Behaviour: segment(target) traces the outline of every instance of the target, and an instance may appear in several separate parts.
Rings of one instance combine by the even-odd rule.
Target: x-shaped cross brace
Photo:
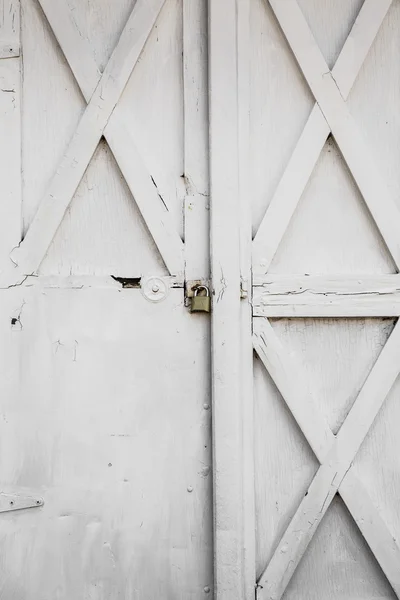
[[[338,434],[334,435],[315,405],[291,358],[286,354],[267,319],[254,319],[254,347],[271,376],[317,457],[321,465],[291,522],[258,583],[258,598],[266,600],[280,600],[296,568],[336,493],[340,494],[396,593],[400,599],[400,549],[353,470],[351,463],[399,373],[400,323],[396,326],[357,398]],[[346,99],[390,5],[392,0],[366,0],[332,72],[328,67],[302,14],[296,0],[268,0],[316,100],[314,108],[254,240],[253,256],[255,267],[267,272],[280,242],[299,201],[328,136],[332,133],[396,264],[400,268],[400,214],[380,174],[370,151],[346,105]]]
[[[266,273],[292,217],[328,136],[332,133],[396,264],[400,269],[400,214],[378,169],[370,151],[346,105],[346,100],[368,52],[393,0],[366,0],[351,31],[332,71],[328,67],[303,16],[296,0],[268,0],[316,100],[315,105],[254,239],[253,248],[254,268]]]
[[[40,204],[37,212],[20,247],[13,252],[12,259],[24,275],[37,271],[47,251],[100,140],[104,135],[125,178],[152,236],[171,275],[181,276],[183,272],[183,243],[175,229],[169,213],[160,200],[156,187],[143,162],[124,123],[122,114],[117,104],[160,12],[165,0],[137,0],[127,23],[103,73],[99,72],[88,43],[80,34],[66,3],[54,0],[39,0],[43,10],[88,104],[65,153]]]
[[[280,600],[297,566],[304,554],[318,526],[336,494],[340,494],[398,597],[400,599],[400,549],[384,521],[374,506],[367,492],[353,470],[353,460],[395,381],[400,371],[399,357],[400,353],[400,322],[394,329],[363,386],[338,434],[334,435],[320,412],[298,370],[295,362],[283,347],[267,319],[257,318],[254,322],[253,346],[276,385],[296,421],[321,464],[309,488],[258,583],[258,599],[263,600]]]

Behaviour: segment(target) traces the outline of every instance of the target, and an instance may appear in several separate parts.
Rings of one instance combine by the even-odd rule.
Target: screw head
[[[193,487],[192,486],[188,486],[187,489],[187,490],[189,493],[193,492]]]
[[[158,293],[160,289],[160,288],[157,284],[153,284],[152,289],[153,293]]]
[[[210,405],[207,403],[203,404],[203,406],[204,410],[208,410],[210,409]]]
[[[207,594],[211,592],[209,591],[211,591],[209,586],[205,586],[204,588],[204,592]]]

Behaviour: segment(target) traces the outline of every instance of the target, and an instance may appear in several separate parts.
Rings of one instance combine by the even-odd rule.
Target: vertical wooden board
[[[243,3],[232,0],[223,4],[216,0],[209,0],[209,103],[210,117],[211,269],[213,293],[212,336],[213,451],[214,475],[214,538],[216,599],[231,600],[254,597],[254,590],[250,585],[249,575],[252,568],[252,550],[247,554],[249,539],[248,523],[243,511],[250,504],[244,487],[248,482],[243,471],[246,466],[243,443],[248,443],[243,431],[244,423],[248,423],[248,414],[244,408],[248,391],[248,355],[245,359],[246,369],[241,371],[244,351],[249,351],[248,336],[250,331],[243,331],[247,313],[241,304],[241,278],[246,257],[241,245],[248,234],[246,226],[241,220],[245,212],[242,201],[243,168],[241,142],[245,142],[247,134],[243,120],[248,109],[246,102],[242,106],[239,88],[242,83],[242,70],[238,68],[242,30],[239,15],[243,16]]]
[[[10,339],[10,313],[24,301],[20,333],[15,333],[12,344],[20,344],[20,359],[12,371],[15,396],[2,395],[0,429],[2,486],[6,489],[31,491],[44,496],[44,508],[14,515],[4,515],[2,526],[3,569],[6,574],[2,588],[7,597],[55,599],[123,597],[203,599],[205,586],[212,588],[210,430],[209,389],[205,376],[208,369],[208,336],[206,319],[193,319],[182,307],[181,291],[174,289],[162,304],[149,303],[138,290],[48,290],[40,287],[3,292],[2,339]]]
[[[20,241],[21,229],[21,143],[20,108],[21,100],[20,83],[21,79],[20,44],[20,5],[18,0],[1,0],[0,5],[0,179],[1,183],[0,226],[0,270],[6,269],[10,266],[9,253]]]
[[[252,221],[251,206],[248,200],[252,192],[250,173],[250,69],[249,71],[251,49],[250,45],[251,29],[250,15],[251,11],[251,0],[239,0],[237,7],[238,32],[237,36],[238,104],[239,112],[238,116],[239,184],[240,253],[241,303],[241,365],[242,429],[243,433],[242,452],[243,474],[243,556],[244,588],[243,597],[247,600],[253,600],[256,578],[255,491],[254,467],[254,401],[253,376],[252,306]]]
[[[185,268],[186,280],[208,280],[210,266],[209,245],[209,202],[208,145],[208,94],[207,43],[207,0],[183,0],[183,81],[184,103],[184,170],[183,179],[186,190],[184,206]]]
[[[252,184],[252,197],[251,201],[253,228],[255,234],[304,127],[313,105],[313,98],[305,82],[277,24],[269,4],[263,0],[253,0],[250,4],[250,141],[250,180]]]
[[[336,497],[326,515],[309,547],[303,560],[296,571],[284,595],[284,600],[332,600],[352,598],[395,600],[396,596],[388,583],[353,521],[340,499]]]
[[[309,274],[332,273],[392,273],[396,271],[392,259],[353,179],[347,168],[335,142],[330,137],[322,152],[319,160],[272,262],[270,270],[273,273],[296,273]]]
[[[349,98],[348,105],[355,120],[362,130],[368,142],[387,185],[392,192],[392,196],[399,207],[400,183],[400,178],[397,166],[400,159],[400,121],[398,115],[398,107],[400,100],[399,82],[400,78],[400,64],[398,48],[398,38],[400,27],[400,6],[398,2],[393,2],[382,25],[375,41],[357,79]],[[369,102],[364,102],[367,97]]]
[[[167,0],[130,79],[120,102],[121,110],[125,117],[126,123],[147,168],[153,178],[160,197],[172,216],[178,232],[183,236],[183,204],[185,193],[185,188],[182,176],[184,172],[183,137],[183,71],[182,0]]]

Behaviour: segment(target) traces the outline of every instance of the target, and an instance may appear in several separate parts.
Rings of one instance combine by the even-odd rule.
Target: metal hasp
[[[39,507],[44,505],[43,500],[39,498],[35,498],[27,496],[23,496],[11,494],[0,493],[0,513]]]
[[[202,312],[211,313],[211,301],[210,292],[208,287],[203,285],[199,285],[194,291],[194,295],[191,299],[191,310],[190,308],[191,313],[198,312]],[[200,296],[198,292],[205,291],[205,294]]]

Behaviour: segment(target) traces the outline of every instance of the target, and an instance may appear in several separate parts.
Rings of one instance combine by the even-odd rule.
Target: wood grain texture
[[[1,0],[0,5],[0,59],[16,57],[20,56],[20,0]]]
[[[238,600],[248,596],[248,582],[245,565],[246,559],[245,549],[248,539],[244,524],[243,449],[243,409],[242,338],[241,275],[240,233],[241,227],[239,132],[243,133],[240,123],[240,103],[238,99],[238,5],[236,0],[230,0],[222,4],[219,0],[209,0],[209,51],[210,123],[211,269],[213,293],[212,336],[213,449],[214,471],[214,507],[215,597],[219,600]],[[243,342],[248,349],[248,338]],[[252,588],[250,597],[255,596]],[[246,364],[245,378],[248,373]]]
[[[199,600],[213,593],[211,426],[209,366],[210,333],[207,318],[193,318],[183,305],[183,279],[169,276],[106,141],[100,140],[38,274],[19,281],[0,280],[1,333],[0,356],[0,433],[2,491],[44,497],[44,505],[33,516],[27,511],[2,516],[3,534],[1,544],[4,555],[0,595],[11,598],[54,600],[143,597]],[[85,102],[37,0],[23,0],[24,79],[23,84],[23,234],[28,231],[41,199],[85,111]],[[131,113],[144,122],[143,113],[136,114],[135,103],[149,104],[160,116],[147,126],[156,166],[152,175],[158,187],[168,186],[167,203],[178,239],[182,233],[182,195],[177,194],[182,168],[182,113],[179,102],[182,35],[178,27],[182,12],[180,2],[171,1],[153,29],[138,62],[135,81],[130,77],[121,102],[127,133],[142,147],[145,134],[135,135]],[[82,62],[82,87],[89,99],[117,44],[135,2],[128,0],[69,1],[62,3],[86,42],[69,47],[75,62]],[[161,275],[168,289],[163,303],[149,302],[141,289],[125,289],[111,274],[143,280],[148,275]],[[153,130],[166,115],[174,136],[163,141],[161,156],[168,151],[162,170]],[[135,84],[143,96],[151,90],[153,100],[132,98]],[[153,155],[143,152],[147,172]],[[159,73],[159,90],[148,80]],[[124,168],[135,169],[128,162],[136,157],[130,153]],[[69,33],[67,20],[57,26]],[[152,5],[138,2],[135,9]],[[146,27],[139,27],[141,36],[146,34]],[[19,203],[18,237],[21,232]],[[127,37],[134,43],[134,31]]]
[[[2,274],[9,271],[12,265],[9,259],[9,253],[20,242],[21,228],[21,124],[21,62],[19,58],[20,34],[20,3],[15,0],[1,0],[0,5],[0,170],[1,192],[0,215],[0,270]],[[5,52],[1,52],[4,46]]]
[[[248,201],[250,189],[250,100],[249,71],[251,26],[250,25],[250,10],[251,0],[240,0],[237,7],[238,31],[237,50],[238,72],[238,139],[239,161],[238,170],[240,229],[239,235],[240,248],[241,341],[241,369],[242,427],[243,499],[243,568],[244,588],[243,597],[247,600],[253,600],[256,577],[255,510],[254,447],[254,402],[253,379],[252,322],[252,237],[251,207]]]
[[[283,317],[354,317],[358,316],[375,317],[400,316],[400,280],[398,275],[389,275],[369,277],[354,277],[292,276],[267,275],[256,277],[254,281],[255,287],[253,299],[253,315],[258,316]]]
[[[207,92],[208,82],[207,55],[207,0],[183,0],[183,66],[184,116],[184,172],[182,177],[186,192],[184,214],[185,246],[185,280],[208,280],[210,268],[209,243],[209,185],[208,162],[208,96]]]

